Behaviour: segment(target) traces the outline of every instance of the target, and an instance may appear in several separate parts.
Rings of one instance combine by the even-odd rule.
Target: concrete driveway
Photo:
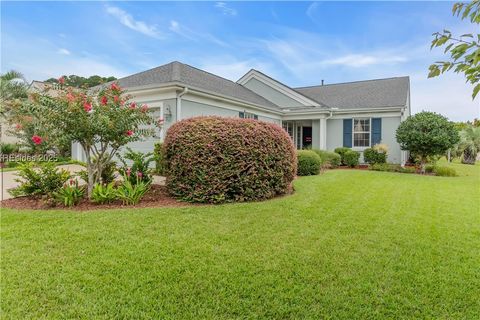
[[[18,183],[14,180],[19,177],[16,175],[17,171],[9,171],[7,172],[3,172],[3,175],[0,175],[0,185],[2,188],[1,196],[0,200],[10,199],[12,197],[7,190],[18,186]],[[85,167],[79,165],[75,165],[62,165],[57,167],[67,170],[72,174],[85,169]],[[165,178],[160,176],[153,176],[153,184],[165,185]]]

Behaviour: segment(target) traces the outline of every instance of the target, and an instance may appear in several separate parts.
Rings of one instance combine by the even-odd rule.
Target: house
[[[288,133],[298,149],[311,148],[330,150],[344,146],[361,152],[366,148],[382,142],[389,146],[388,162],[405,164],[406,154],[395,140],[395,133],[398,126],[410,113],[410,96],[409,77],[401,77],[305,87],[292,88],[253,68],[236,82],[179,62],[173,62],[117,80],[120,86],[128,90],[137,103],[146,104],[154,110],[154,117],[164,119],[164,125],[161,130],[157,129],[157,137],[133,143],[129,146],[143,152],[152,151],[155,141],[163,141],[167,128],[177,121],[190,117],[214,115],[228,117],[250,118],[275,123],[282,126]],[[82,160],[82,153],[79,145],[74,145],[71,153],[74,158]]]

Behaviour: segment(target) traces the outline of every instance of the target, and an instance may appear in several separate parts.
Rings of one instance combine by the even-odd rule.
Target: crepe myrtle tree
[[[421,172],[425,174],[425,166],[429,157],[442,155],[459,141],[459,135],[454,123],[449,121],[446,117],[436,113],[423,111],[408,118],[400,124],[396,132],[396,138],[402,149],[410,151],[420,162]]]
[[[36,144],[40,144],[47,140],[67,139],[70,141],[79,143],[85,153],[88,177],[87,186],[87,193],[90,198],[94,184],[100,182],[101,175],[105,167],[112,159],[122,146],[140,139],[144,137],[153,135],[153,130],[141,128],[154,122],[146,105],[139,106],[134,102],[130,101],[131,97],[116,83],[98,92],[93,92],[65,87],[59,78],[60,87],[55,89],[53,94],[49,88],[44,92],[33,95],[29,106],[35,116],[35,126],[37,130],[31,139]]]

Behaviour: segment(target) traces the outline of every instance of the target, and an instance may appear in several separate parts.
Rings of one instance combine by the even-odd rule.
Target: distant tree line
[[[59,78],[51,78],[46,80],[45,82],[59,84],[59,79],[63,77],[64,85],[72,87],[81,88],[89,88],[108,82],[118,79],[112,76],[108,77],[103,77],[96,75],[91,76],[87,78],[81,76],[73,75],[67,76],[65,75]]]

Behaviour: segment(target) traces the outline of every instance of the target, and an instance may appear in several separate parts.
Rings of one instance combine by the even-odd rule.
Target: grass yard
[[[333,170],[319,176],[300,178],[295,182],[295,195],[261,203],[198,207],[81,212],[1,210],[1,319],[56,318],[110,318],[217,319],[249,318],[298,319],[362,319],[371,318],[480,319],[480,166],[453,164],[462,177],[449,178],[369,171]]]

